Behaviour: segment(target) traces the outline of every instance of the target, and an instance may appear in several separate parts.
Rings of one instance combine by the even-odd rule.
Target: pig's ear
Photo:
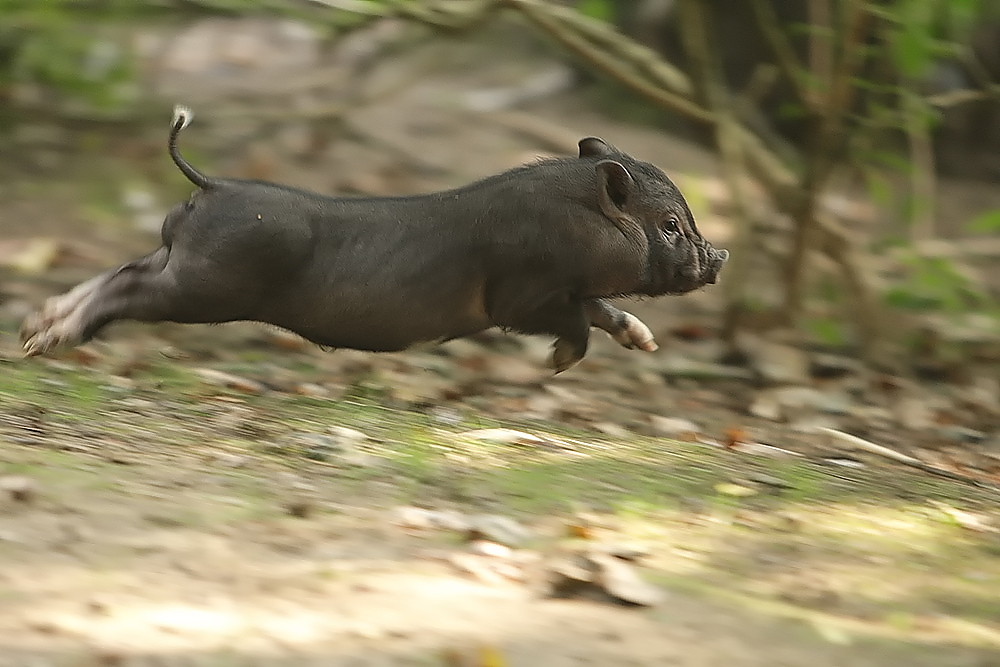
[[[587,137],[580,140],[578,144],[579,148],[579,157],[583,158],[588,157],[607,157],[615,154],[614,149],[603,140],[597,137]]]
[[[621,163],[611,160],[601,160],[596,166],[599,184],[598,201],[603,211],[609,218],[620,219],[626,215],[624,208],[634,191],[635,183],[631,175]]]

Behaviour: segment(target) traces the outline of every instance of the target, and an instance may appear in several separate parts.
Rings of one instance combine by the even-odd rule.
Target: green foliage
[[[896,0],[891,3],[872,3],[868,10],[885,20],[888,26],[888,40],[893,64],[904,77],[914,79],[926,73],[938,58],[946,57],[959,51],[958,45],[966,40],[978,21],[986,15],[989,4],[986,0]]]
[[[55,30],[47,30],[33,35],[25,41],[14,63],[14,79],[18,81],[29,81],[55,88],[68,97],[84,101],[94,106],[103,108],[114,107],[126,98],[126,85],[134,80],[133,60],[119,44],[84,33]]]
[[[911,253],[903,256],[903,262],[907,269],[907,278],[890,288],[886,294],[886,299],[890,305],[907,310],[925,310],[934,309],[954,313],[964,312],[988,303],[988,298],[959,270],[951,259],[936,257],[924,257]]]
[[[0,86],[19,84],[34,84],[59,93],[69,100],[86,103],[99,108],[115,107],[127,99],[128,87],[135,77],[133,56],[111,30],[115,23],[135,17],[142,4],[125,0],[108,0],[83,10],[79,3],[66,0],[47,0],[39,2],[0,1],[0,49],[7,57],[0,61]]]
[[[828,347],[838,347],[848,343],[849,337],[847,334],[846,327],[842,319],[833,317],[817,317],[806,320],[805,325],[810,335],[816,340]]]
[[[615,13],[612,0],[581,0],[577,5],[577,10],[581,13],[589,17],[605,21],[613,21]]]
[[[968,225],[969,231],[976,233],[991,234],[1000,233],[1000,209],[989,211],[978,216],[971,221]]]

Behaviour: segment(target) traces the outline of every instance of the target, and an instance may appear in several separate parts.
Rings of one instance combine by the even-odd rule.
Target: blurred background
[[[279,0],[251,4],[215,0],[112,0],[100,2],[7,3],[0,19],[0,201],[0,350],[17,357],[16,326],[43,299],[156,246],[162,215],[191,190],[165,154],[166,129],[175,102],[194,107],[197,119],[182,141],[184,152],[207,173],[274,180],[332,194],[401,195],[456,186],[542,156],[573,153],[581,136],[596,135],[664,168],[684,190],[705,237],[734,256],[718,285],[687,296],[628,305],[650,324],[664,349],[652,356],[623,351],[601,334],[589,359],[563,383],[592,391],[592,372],[604,373],[632,413],[622,420],[645,424],[680,378],[750,379],[730,408],[774,419],[770,404],[754,412],[758,384],[802,384],[849,367],[927,382],[970,387],[987,403],[995,399],[1000,328],[1000,6],[985,0],[901,0],[876,4],[855,0],[717,2],[697,0],[539,2],[535,0]],[[435,351],[386,356],[317,355],[314,362],[330,382],[352,386],[376,370],[408,402],[478,399],[499,414],[524,412],[524,396],[496,397],[491,385],[535,383],[548,340],[505,337],[492,332]],[[104,339],[143,355],[165,347],[184,359],[217,360],[231,340],[245,347],[311,349],[276,331],[251,324],[216,328],[119,324]],[[122,354],[99,344],[76,354],[115,358]],[[996,422],[980,416],[974,427],[992,433]],[[441,364],[441,355],[461,357],[461,365]],[[510,362],[509,345],[526,351]],[[929,407],[913,425],[931,419]]]
[[[503,658],[410,660],[460,640],[502,643],[526,665],[628,664],[998,665],[1000,624],[996,489],[1000,472],[1000,2],[978,0],[0,0],[0,544],[0,664],[166,664],[171,651],[190,651],[169,664],[424,664],[502,666]],[[330,194],[403,195],[455,187],[541,157],[576,153],[579,138],[593,134],[663,168],[684,192],[705,238],[732,253],[718,284],[688,295],[621,304],[649,323],[662,349],[652,354],[624,350],[598,331],[582,364],[552,379],[544,365],[551,340],[492,332],[399,354],[327,352],[268,326],[113,325],[94,343],[23,362],[17,327],[44,299],[157,247],[163,215],[192,191],[165,152],[168,126],[176,103],[193,107],[196,119],[180,140],[184,154],[207,174],[272,180]],[[434,583],[405,568],[442,562],[441,517],[425,508],[518,515],[542,534],[650,539],[660,578],[671,577],[668,609],[641,616],[631,608],[535,604],[509,585],[531,564],[472,552]],[[226,636],[237,651],[288,651],[287,661],[214,659]],[[900,646],[854,642],[855,632],[900,641]],[[492,530],[485,539],[518,547],[528,541]],[[720,592],[711,604],[693,601],[692,586]],[[626,577],[623,588],[648,601],[647,590]],[[768,618],[821,619],[790,627]],[[738,595],[767,604],[727,607]],[[483,548],[451,536],[447,548]]]
[[[916,360],[931,374],[957,374],[970,355],[996,354],[1000,194],[1000,7],[986,0],[680,2],[672,0],[581,0],[577,2],[289,0],[249,3],[214,0],[110,0],[103,2],[5,3],[0,20],[0,195],[4,211],[0,237],[0,322],[9,348],[14,325],[41,297],[102,266],[112,265],[153,244],[164,212],[190,189],[165,156],[165,128],[174,102],[192,105],[199,117],[183,143],[188,155],[210,173],[277,180],[329,193],[406,194],[457,185],[543,155],[573,152],[577,138],[594,133],[666,169],[684,189],[707,238],[735,253],[721,286],[711,291],[711,322],[737,357],[739,332],[776,332],[797,344],[836,348],[888,367]]]

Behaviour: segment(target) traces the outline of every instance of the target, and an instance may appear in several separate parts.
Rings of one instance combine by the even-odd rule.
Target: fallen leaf
[[[737,426],[731,426],[725,430],[723,445],[727,449],[733,449],[746,441],[748,434],[744,428]]]

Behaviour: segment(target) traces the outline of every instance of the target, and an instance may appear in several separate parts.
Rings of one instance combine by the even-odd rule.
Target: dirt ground
[[[391,356],[321,351],[265,327],[244,324],[210,327],[116,325],[102,340],[49,359],[21,360],[15,327],[42,299],[150,248],[163,210],[188,192],[165,158],[162,131],[146,128],[113,135],[83,127],[55,141],[74,150],[30,146],[2,163],[0,256],[49,256],[43,268],[0,268],[0,667],[109,665],[148,666],[436,665],[473,667],[591,665],[983,666],[1000,664],[1000,521],[996,491],[919,472],[829,439],[822,428],[845,430],[990,484],[997,482],[1000,419],[989,367],[957,384],[929,384],[874,374],[846,361],[834,378],[817,371],[817,358],[774,344],[752,369],[718,365],[718,294],[710,290],[674,299],[628,305],[653,327],[663,349],[653,355],[622,350],[602,334],[581,366],[554,379],[543,368],[548,341],[492,335]],[[597,134],[664,167],[687,193],[705,235],[722,247],[731,235],[711,155],[662,132],[622,121],[580,90],[483,114],[460,103],[470,90],[495,91],[553,64],[542,52],[477,67],[456,67],[484,45],[459,41],[412,49],[402,65],[377,68],[365,80],[394,91],[338,120],[336,138],[315,161],[301,121],[262,127],[212,119],[211,81],[190,101],[200,116],[185,138],[192,158],[229,174],[264,177],[324,191],[404,193],[456,185],[552,151],[570,151],[580,136]],[[617,553],[626,582],[555,589],[565,565],[590,552]],[[951,227],[1000,202],[990,188],[962,182],[942,188],[942,225]],[[630,606],[611,594],[623,587],[652,604]]]

